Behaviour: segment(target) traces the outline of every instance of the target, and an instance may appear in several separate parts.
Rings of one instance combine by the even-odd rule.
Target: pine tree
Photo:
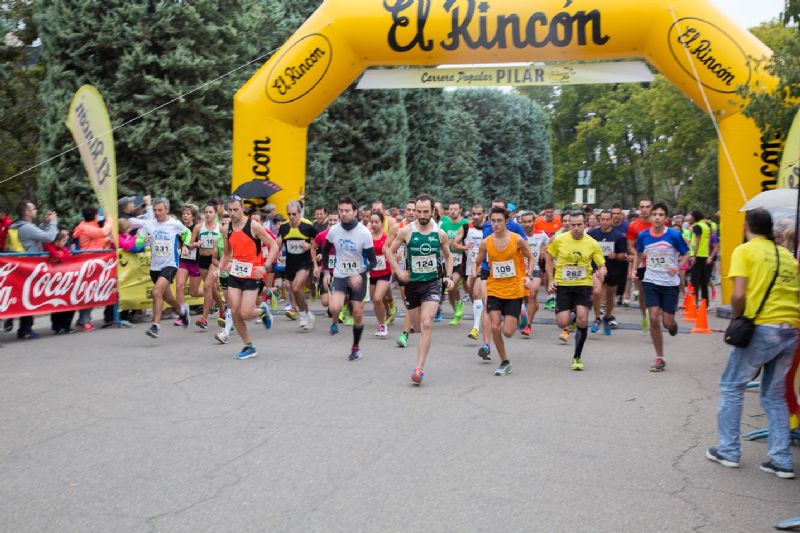
[[[74,91],[84,83],[96,86],[105,99],[113,127],[132,122],[114,132],[120,194],[139,192],[163,195],[176,202],[189,201],[201,202],[229,190],[232,128],[232,96],[257,67],[245,68],[157,110],[169,101],[200,86],[274,48],[279,38],[282,9],[278,0],[197,0],[193,2],[105,0],[101,6],[94,0],[53,0],[37,4],[37,19],[42,40],[42,58],[48,69],[40,90],[45,109],[41,130],[43,159],[75,146],[63,122]],[[95,202],[76,150],[44,166],[40,178],[40,198],[61,211],[74,213],[81,204]]]

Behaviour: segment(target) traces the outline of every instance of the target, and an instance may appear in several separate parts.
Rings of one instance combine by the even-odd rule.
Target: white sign
[[[575,199],[574,203],[579,204],[583,204],[583,195],[584,189],[578,188],[576,189],[575,190]]]
[[[447,67],[384,69],[371,69],[366,71],[357,85],[357,89],[434,88],[459,87],[528,86],[575,85],[584,84],[652,82],[655,78],[646,63],[641,61],[626,61],[622,62],[540,64],[497,65],[478,67]]]
[[[592,188],[588,188],[590,189],[587,189],[587,198],[586,203],[589,204],[595,204],[596,202],[596,189]]]

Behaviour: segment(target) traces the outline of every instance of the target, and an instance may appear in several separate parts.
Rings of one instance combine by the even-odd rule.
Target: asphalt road
[[[12,532],[203,531],[633,531],[769,531],[777,520],[800,514],[799,482],[783,480],[757,470],[766,453],[766,442],[745,442],[741,470],[726,469],[704,459],[703,450],[716,442],[717,380],[728,355],[719,334],[667,337],[667,372],[648,373],[653,354],[648,335],[633,328],[590,337],[585,350],[586,372],[570,371],[571,345],[560,345],[554,325],[536,325],[532,339],[513,338],[508,344],[514,371],[510,377],[494,377],[495,361],[488,365],[476,356],[477,344],[466,338],[467,327],[436,326],[424,386],[414,387],[407,378],[414,367],[417,338],[403,351],[392,341],[373,338],[374,318],[368,318],[361,362],[347,362],[351,331],[331,338],[321,318],[315,331],[302,333],[296,323],[280,317],[270,333],[252,325],[260,355],[251,361],[234,360],[239,344],[216,345],[210,332],[164,325],[159,341],[144,336],[145,325],[22,342],[4,333],[0,353],[0,530]],[[747,394],[743,431],[766,425],[755,393]],[[637,310],[622,310],[617,317],[633,326],[638,320]],[[37,318],[37,329],[43,332],[50,320]]]

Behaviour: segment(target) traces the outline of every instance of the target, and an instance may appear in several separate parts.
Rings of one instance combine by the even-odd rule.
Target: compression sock
[[[584,345],[585,341],[586,341],[588,328],[586,327],[578,327],[576,332],[574,358],[580,359]]]
[[[361,326],[354,326],[353,329],[353,340],[354,338],[353,345],[355,346],[359,346],[359,345],[362,335],[364,329],[364,325],[359,325]]]
[[[473,328],[480,331],[480,327],[481,319],[483,308],[483,304],[482,300],[474,300],[472,306],[473,304]]]
[[[233,327],[233,322],[232,313],[230,309],[226,309],[225,316],[225,325],[224,330],[226,334],[230,334],[231,331]]]

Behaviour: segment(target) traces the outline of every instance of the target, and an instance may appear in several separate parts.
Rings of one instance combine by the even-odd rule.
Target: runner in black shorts
[[[625,235],[613,229],[612,222],[612,213],[605,209],[599,216],[600,227],[589,231],[588,235],[595,239],[600,246],[606,261],[607,274],[604,280],[595,290],[593,296],[593,303],[596,319],[590,330],[594,333],[598,332],[601,324],[605,335],[610,335],[613,328],[617,327],[618,323],[613,315],[617,285],[625,283],[628,269],[627,252],[627,241]],[[601,316],[601,305],[605,305],[605,313]]]
[[[286,249],[286,278],[291,284],[291,289],[294,299],[294,303],[298,310],[300,328],[308,330],[312,329],[314,324],[314,316],[309,310],[304,291],[307,283],[314,269],[314,265],[311,255],[312,240],[317,234],[312,224],[308,221],[302,218],[302,204],[298,201],[291,201],[287,206],[288,222],[281,225],[278,232],[278,245]]]

